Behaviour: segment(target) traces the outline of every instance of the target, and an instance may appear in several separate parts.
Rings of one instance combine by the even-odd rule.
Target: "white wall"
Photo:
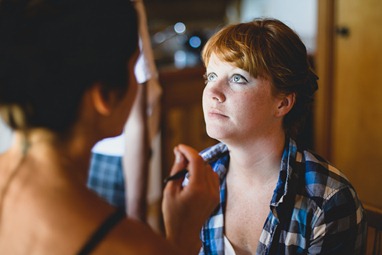
[[[317,29],[317,0],[242,0],[241,13],[240,17],[242,22],[249,21],[254,18],[261,17],[267,17],[279,19],[296,31],[304,42],[309,52],[315,52],[315,45]]]

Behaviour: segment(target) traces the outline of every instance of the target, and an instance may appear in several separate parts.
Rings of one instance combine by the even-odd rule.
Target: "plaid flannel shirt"
[[[364,254],[365,248],[367,226],[363,209],[354,189],[344,175],[326,161],[313,153],[308,151],[298,151],[295,143],[292,139],[288,139],[283,153],[279,178],[270,205],[270,211],[265,223],[259,240],[252,240],[259,243],[256,254],[281,254],[285,255],[306,254],[334,254],[339,255]],[[215,212],[206,222],[201,232],[202,247],[199,255],[224,255],[224,211],[226,199],[226,175],[229,162],[229,152],[227,146],[220,143],[200,153],[203,158],[210,163],[215,172],[220,176],[220,204]]]
[[[95,192],[109,203],[117,207],[125,207],[125,184],[123,172],[122,160],[122,156],[115,156],[107,155],[96,153],[92,153],[87,184],[88,187]]]

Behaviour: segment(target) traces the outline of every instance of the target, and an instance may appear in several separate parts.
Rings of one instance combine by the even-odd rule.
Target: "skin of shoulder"
[[[156,235],[148,226],[137,220],[130,219],[126,219],[115,227],[108,235],[104,241],[98,246],[94,252],[95,255],[109,254],[122,255],[131,254],[150,255],[154,254],[161,255],[171,255],[182,254],[167,243],[164,238],[159,235]]]

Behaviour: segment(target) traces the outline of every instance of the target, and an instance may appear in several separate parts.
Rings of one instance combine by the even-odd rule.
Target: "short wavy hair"
[[[294,93],[296,97],[295,103],[292,109],[283,119],[283,127],[286,133],[291,137],[296,138],[308,115],[311,111],[313,96],[318,87],[317,82],[318,78],[311,68],[305,46],[297,34],[290,28],[282,22],[276,19],[256,19],[250,22],[230,25],[223,28],[212,36],[205,45],[202,52],[202,58],[205,65],[207,65],[213,52],[218,58],[246,71],[256,78],[261,77],[271,81],[273,94],[278,95],[282,94],[286,95]]]

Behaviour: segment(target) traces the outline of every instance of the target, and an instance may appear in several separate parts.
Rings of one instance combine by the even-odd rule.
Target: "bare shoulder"
[[[94,254],[98,255],[105,254],[131,254],[150,255],[154,254],[159,255],[164,255],[179,254],[165,239],[165,238],[151,230],[149,226],[135,220],[126,219],[115,227],[97,248]]]

